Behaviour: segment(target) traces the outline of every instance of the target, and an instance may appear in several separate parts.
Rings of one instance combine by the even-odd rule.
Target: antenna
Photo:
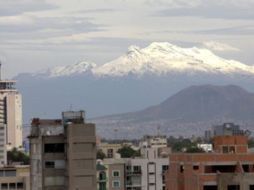
[[[157,127],[157,136],[160,136],[160,124],[158,124]]]

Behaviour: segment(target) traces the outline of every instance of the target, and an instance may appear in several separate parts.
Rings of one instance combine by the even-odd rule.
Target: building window
[[[135,173],[140,174],[141,172],[141,166],[133,166],[133,173]]]
[[[249,188],[249,190],[254,190],[254,185],[250,185]]]
[[[106,180],[106,173],[103,171],[99,173],[99,180],[102,181]]]
[[[53,160],[49,161],[45,161],[45,168],[51,168],[60,169],[64,169],[65,167],[65,160]]]
[[[55,168],[55,162],[53,161],[46,161],[45,164],[45,168]]]
[[[112,183],[112,187],[115,188],[120,188],[120,181],[118,180],[113,180]]]
[[[65,181],[65,180],[64,176],[53,176],[49,177],[45,177],[45,182],[44,180],[45,186],[63,186]]]
[[[113,149],[108,149],[107,152],[107,158],[113,158]]]
[[[199,170],[199,166],[198,165],[194,165],[193,168],[193,170]]]
[[[54,144],[45,144],[44,147],[44,152],[47,153],[64,153],[65,149],[64,147],[64,143],[56,143]]]
[[[183,173],[184,171],[184,166],[182,165],[180,165],[180,172]]]
[[[228,185],[227,190],[240,190],[240,185]]]
[[[112,175],[114,177],[120,177],[120,171],[118,170],[113,170]]]
[[[230,154],[231,153],[235,153],[235,147],[234,146],[230,146],[229,149]]]
[[[141,187],[133,187],[133,190],[141,190]]]
[[[223,146],[222,149],[223,153],[228,153],[228,146]]]
[[[2,183],[1,185],[1,189],[8,189],[8,184],[6,183]]]
[[[106,183],[107,182],[100,182],[99,185],[99,190],[107,190]]]
[[[23,189],[24,186],[22,182],[18,183],[17,184],[17,188],[19,189]]]
[[[218,189],[217,185],[206,185],[202,188],[205,190],[217,190]]]
[[[7,177],[11,177],[16,176],[16,170],[6,170],[5,173],[6,178]]]
[[[9,189],[16,189],[16,183],[9,183]]]
[[[164,173],[162,176],[162,184],[165,184],[166,182],[166,178]]]
[[[162,171],[165,172],[168,170],[169,166],[167,165],[163,165],[162,167]]]

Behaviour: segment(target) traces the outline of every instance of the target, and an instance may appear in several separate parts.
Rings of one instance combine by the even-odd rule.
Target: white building
[[[141,140],[140,144],[140,148],[160,148],[167,147],[167,140],[166,136],[160,135],[153,136],[147,135]]]
[[[168,154],[172,151],[167,145],[167,140],[166,136],[157,135],[155,136],[144,136],[143,140],[141,141],[140,146],[141,157],[139,158],[130,159],[126,160],[126,186],[126,190],[165,190],[165,171],[167,171],[169,164]]]
[[[206,152],[212,152],[213,151],[213,147],[212,144],[204,143],[202,144],[197,144],[197,147],[202,149]]]
[[[140,143],[140,149],[141,157],[146,158],[151,158],[168,157],[168,156],[171,152],[171,148],[167,146],[167,140],[166,136],[158,135],[154,136],[144,136]]]
[[[151,149],[150,148],[151,152],[147,154],[151,156],[148,158],[140,158],[130,159],[126,160],[126,175],[126,190],[164,190],[165,188],[165,171],[167,171],[169,163],[169,159],[168,158],[164,158],[152,157],[154,150],[155,149]]]
[[[10,80],[1,80],[0,78],[0,140],[0,151],[2,147],[4,147],[8,150],[12,149],[13,147],[20,148],[22,147],[22,99],[21,95],[17,90],[15,87],[16,81]]]

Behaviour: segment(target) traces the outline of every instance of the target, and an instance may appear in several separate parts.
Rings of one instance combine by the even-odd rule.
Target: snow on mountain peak
[[[207,49],[195,47],[189,48],[184,48],[165,42],[155,42],[144,48],[141,48],[137,46],[130,46],[125,54],[116,59],[101,65],[97,65],[93,63],[83,61],[72,65],[53,68],[41,74],[51,77],[68,76],[73,75],[84,74],[90,71],[95,77],[108,76],[115,77],[126,76],[130,74],[133,74],[137,76],[141,76],[145,74],[164,75],[171,73],[180,73],[193,74],[197,73],[218,74],[235,74],[254,75],[254,66],[249,66],[237,61],[225,59],[217,56],[211,51]]]
[[[142,75],[146,73],[152,73],[158,75],[170,73],[175,72],[199,73],[228,74],[235,74],[237,73],[254,75],[254,67],[235,61],[231,60],[227,60],[217,56],[214,53],[207,49],[194,47],[190,48],[182,48],[178,46],[165,42],[155,42],[146,47],[142,49],[136,46],[131,46],[126,54],[114,60],[92,70],[94,74],[100,76],[124,76],[130,74]]]
[[[41,75],[44,76],[44,75],[51,78],[56,77],[68,76],[82,74],[90,71],[97,66],[95,65],[97,64],[90,62],[82,61],[72,65],[62,66],[58,66],[43,72],[37,73],[37,75]]]

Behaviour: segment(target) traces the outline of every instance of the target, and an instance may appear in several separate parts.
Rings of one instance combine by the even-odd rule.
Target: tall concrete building
[[[33,119],[31,129],[31,133],[29,137],[30,141],[30,153],[31,169],[30,173],[31,177],[31,190],[44,190],[48,189],[53,190],[81,190],[85,189],[94,190],[96,189],[96,145],[95,124],[85,123],[84,114],[83,110],[78,112],[63,112],[62,119],[49,120]]]
[[[13,148],[13,147],[20,148],[22,147],[22,99],[21,95],[17,90],[15,87],[16,81],[12,80],[1,80],[1,75],[0,78],[0,165],[6,164],[6,150],[9,150]],[[0,73],[1,71],[1,63],[0,65]]]

